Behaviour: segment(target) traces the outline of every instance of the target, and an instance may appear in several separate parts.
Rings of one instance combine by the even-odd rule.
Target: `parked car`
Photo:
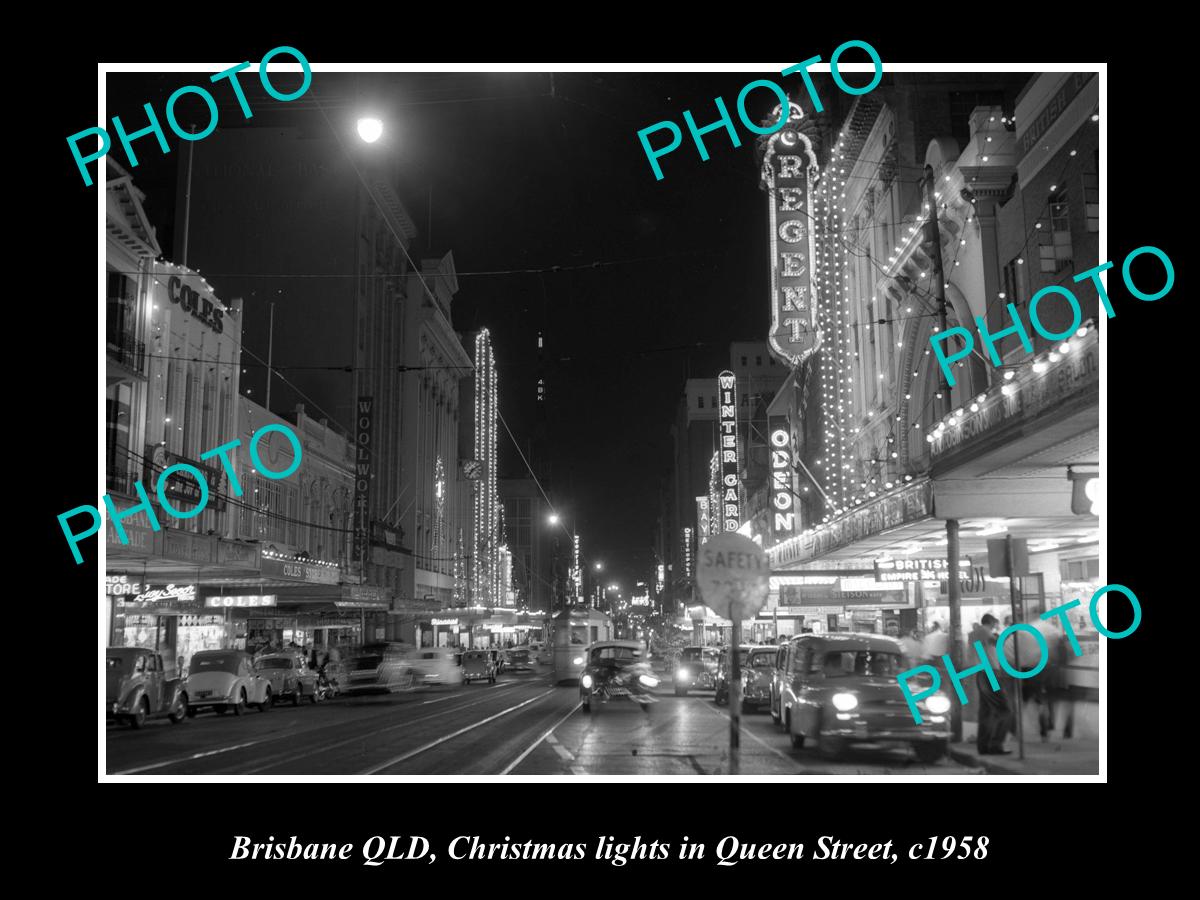
[[[441,684],[461,684],[463,677],[462,660],[468,651],[456,651],[452,648],[427,648],[412,651],[406,658],[406,662],[412,671],[414,685]]]
[[[319,677],[317,672],[309,668],[306,660],[301,654],[291,653],[275,653],[261,656],[255,662],[256,671],[271,682],[272,694],[275,703],[289,697],[296,706],[305,698],[315,704],[320,700],[322,691],[318,687]]]
[[[463,653],[461,667],[463,681],[468,684],[473,680],[485,680],[490,683],[496,683],[496,671],[494,659],[492,653],[487,650],[468,650]]]
[[[585,650],[586,660],[580,679],[581,710],[586,714],[592,713],[594,706],[616,700],[637,702],[644,712],[657,700],[649,691],[659,685],[659,679],[653,675],[647,651],[642,642],[627,640],[613,640],[594,643]]]
[[[347,660],[343,672],[338,678],[338,692],[348,694],[378,692],[396,692],[412,685],[412,672],[406,654],[410,648],[403,644],[394,642],[378,642],[364,645]]]
[[[688,646],[681,650],[673,672],[675,696],[686,696],[689,690],[713,690],[718,654],[718,649],[714,647],[700,646]]]
[[[517,646],[506,651],[508,659],[506,668],[512,671],[533,671],[534,663],[534,658],[532,652],[529,647],[523,646]]]
[[[166,716],[172,724],[179,724],[188,714],[188,696],[180,677],[167,677],[161,655],[148,649],[133,647],[109,647],[106,651],[106,713],[108,717],[140,729],[150,717]]]
[[[742,693],[741,708],[743,712],[758,710],[769,704],[771,683],[778,647],[763,645],[743,645],[739,650],[739,664],[742,683]],[[720,650],[714,681],[715,702],[720,705],[729,701],[729,682],[730,656],[728,648]]]
[[[776,663],[779,692],[779,722],[790,735],[793,747],[800,748],[810,741],[823,755],[836,756],[853,743],[910,745],[922,762],[933,762],[945,755],[950,735],[949,715],[950,699],[940,692],[921,701],[923,724],[916,724],[895,676],[910,667],[910,661],[904,658],[899,639],[881,635],[832,633],[819,635],[801,635],[781,647]]]
[[[256,672],[251,655],[245,651],[233,650],[208,650],[196,652],[192,657],[184,687],[188,695],[188,716],[193,716],[202,709],[212,709],[222,715],[232,709],[235,715],[241,715],[248,706],[254,706],[266,713],[273,701],[271,681]]]

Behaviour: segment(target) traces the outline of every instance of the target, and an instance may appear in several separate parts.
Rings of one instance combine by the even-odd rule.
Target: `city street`
[[[711,691],[675,697],[668,681],[655,692],[658,700],[645,714],[633,703],[617,702],[596,706],[590,716],[579,710],[577,685],[553,685],[548,674],[503,675],[496,683],[421,689],[392,695],[343,697],[314,706],[282,704],[264,713],[249,709],[242,717],[205,713],[176,726],[158,719],[139,731],[110,725],[105,739],[108,774],[140,775],[236,774],[241,775],[653,775],[658,776],[727,774],[728,709],[714,705]],[[824,760],[811,750],[794,750],[766,713],[742,716],[741,775],[940,775],[972,773],[947,758],[937,765],[923,766],[906,750],[855,749],[839,760]]]

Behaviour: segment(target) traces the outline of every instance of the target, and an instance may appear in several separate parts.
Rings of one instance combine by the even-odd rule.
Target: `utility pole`
[[[926,165],[924,171],[923,186],[924,204],[928,212],[925,231],[925,246],[931,261],[931,289],[937,306],[939,334],[949,329],[937,199],[934,190],[935,176],[932,166]],[[962,658],[961,589],[959,574],[960,544],[958,519],[951,519],[946,521],[947,537],[947,593],[949,608],[949,626],[950,656],[956,671],[960,670]],[[935,406],[937,419],[944,418],[952,410],[951,391],[944,368],[938,365],[938,392],[941,402]],[[951,721],[952,741],[962,741],[962,708],[952,696]]]
[[[273,323],[274,307],[275,303],[273,301],[269,304],[270,310],[269,333],[268,358],[267,364],[268,370],[265,404],[267,411],[270,412],[270,400],[273,369],[272,363],[273,359]]]

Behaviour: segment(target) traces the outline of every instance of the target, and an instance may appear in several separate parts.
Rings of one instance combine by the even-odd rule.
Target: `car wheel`
[[[640,706],[643,712],[647,712],[648,714],[650,708],[650,704],[646,703],[641,703]]]
[[[272,707],[274,701],[271,689],[268,687],[265,692],[263,702],[258,707],[259,711],[264,713]]]
[[[773,722],[778,728],[782,723],[781,718],[772,701],[770,704],[770,714]]]
[[[756,707],[753,704],[746,701],[742,701],[741,706],[741,711],[743,715],[747,715],[752,713],[756,711]]]
[[[293,706],[298,706],[301,700],[303,693],[302,685],[297,684],[292,695]]]
[[[175,707],[168,715],[169,721],[173,724],[178,724],[186,718],[191,716],[191,710],[188,704],[186,694],[180,693]]]
[[[233,709],[234,715],[239,716],[244,714],[246,707],[246,695],[244,690],[241,690],[237,703],[233,705]]]
[[[228,706],[224,704],[220,704],[213,707],[215,712],[219,715],[225,715],[228,711]]]
[[[592,713],[590,699],[586,698],[582,702],[581,708],[583,713],[588,714]]]
[[[198,711],[196,707],[189,705],[186,710],[186,714],[187,718],[193,718],[197,715]]]
[[[919,761],[926,763],[935,763],[944,757],[947,751],[947,741],[934,741],[914,744],[913,748]]]
[[[817,750],[820,755],[825,758],[832,759],[839,757],[844,753],[846,746],[842,739],[818,735],[817,740]]]
[[[493,676],[489,677],[489,684],[493,684],[496,682],[496,678],[493,674]]]
[[[790,711],[785,712],[783,723],[785,728],[789,735],[792,747],[796,749],[800,749],[804,747],[805,741],[805,735],[794,733],[792,731],[791,716]]]
[[[674,690],[675,696],[680,697],[687,697],[687,687],[676,686]]]
[[[310,703],[314,705],[318,703],[320,699],[320,694],[319,690],[315,689],[310,693]]]
[[[142,697],[134,713],[130,715],[128,720],[131,726],[135,729],[139,729],[144,726],[146,720],[149,714],[149,704],[147,698]]]

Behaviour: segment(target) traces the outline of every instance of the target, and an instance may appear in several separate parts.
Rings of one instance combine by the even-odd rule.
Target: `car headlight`
[[[951,703],[948,697],[942,693],[937,693],[928,698],[924,702],[925,706],[931,713],[940,714],[947,712],[950,709]]]
[[[593,684],[593,680],[591,676],[587,674],[584,674],[581,679],[581,684],[583,688],[587,689],[591,688]]]
[[[848,693],[838,693],[833,695],[832,702],[836,709],[845,712],[855,709],[858,704],[858,699],[854,694]]]
[[[679,667],[677,671],[677,676],[682,679],[689,678],[691,673],[689,669],[685,667]]]
[[[572,665],[581,665],[584,663],[584,659],[581,657],[575,657],[572,661]]]
[[[658,686],[659,682],[657,678],[643,674],[639,676],[639,682],[644,685],[652,688]]]

